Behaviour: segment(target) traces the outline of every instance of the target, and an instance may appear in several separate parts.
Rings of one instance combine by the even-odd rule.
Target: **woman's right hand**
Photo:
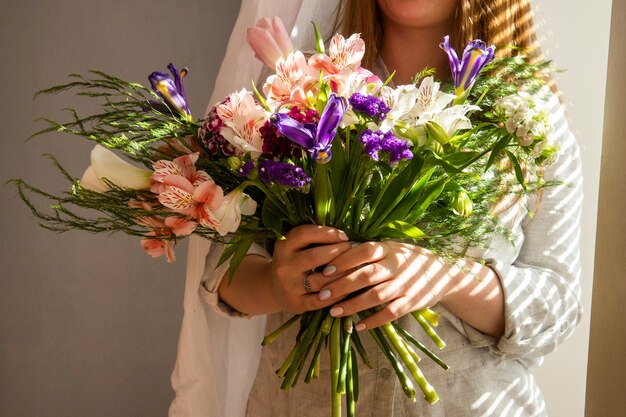
[[[346,234],[342,231],[331,227],[312,225],[301,225],[290,230],[284,239],[276,242],[270,268],[272,277],[271,283],[275,304],[279,310],[288,312],[297,313],[324,308],[340,300],[335,298],[322,301],[316,293],[307,293],[305,286],[305,280],[316,268],[326,265],[338,256],[350,250],[352,246]]]

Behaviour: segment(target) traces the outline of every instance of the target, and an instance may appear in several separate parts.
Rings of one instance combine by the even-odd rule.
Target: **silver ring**
[[[310,273],[308,274],[306,274],[303,280],[304,289],[307,294],[312,292],[312,289],[309,280],[308,280]]]

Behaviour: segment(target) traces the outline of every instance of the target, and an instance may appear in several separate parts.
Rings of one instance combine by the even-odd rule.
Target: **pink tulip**
[[[256,58],[272,69],[274,69],[276,61],[279,57],[284,57],[294,50],[293,45],[283,23],[279,17],[275,16],[270,19],[266,18],[261,19],[253,26],[248,28],[246,38],[248,43],[254,51]]]

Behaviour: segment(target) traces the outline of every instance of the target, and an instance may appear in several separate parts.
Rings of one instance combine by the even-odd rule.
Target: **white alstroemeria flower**
[[[103,178],[120,187],[138,190],[148,190],[150,187],[150,181],[153,171],[143,168],[136,167],[123,160],[111,151],[100,145],[96,145],[91,152],[91,164],[84,173],[80,181],[81,186],[85,189],[102,193],[107,192],[110,188]]]
[[[408,115],[415,105],[419,94],[418,88],[413,85],[401,85],[394,89],[387,86],[382,87],[380,91],[380,97],[391,110],[387,114],[385,120],[381,123],[380,130],[386,132],[393,130],[396,125],[404,122],[408,122],[412,118]]]
[[[410,111],[410,115],[417,120],[425,113],[438,113],[443,111],[456,97],[455,95],[446,93],[440,91],[440,83],[434,81],[433,76],[427,77],[422,80],[418,89],[418,93],[415,105]]]
[[[216,106],[216,110],[224,125],[220,131],[223,137],[235,147],[240,154],[250,151],[255,159],[262,151],[262,140],[259,129],[265,122],[268,118],[268,116],[261,106],[256,103],[251,92],[243,89],[238,92],[229,95],[228,99]]]
[[[236,188],[225,196],[222,205],[218,208],[214,210],[214,214],[219,223],[215,225],[215,229],[221,236],[225,236],[226,234],[236,232],[240,224],[242,215],[251,215],[255,213],[257,207],[257,203],[240,189]]]
[[[422,126],[431,121],[437,123],[446,133],[450,138],[456,130],[472,129],[472,124],[470,120],[466,115],[469,111],[476,110],[480,110],[480,107],[473,105],[464,104],[462,105],[456,105],[445,109],[439,112],[429,112],[423,113],[417,122],[417,126]]]

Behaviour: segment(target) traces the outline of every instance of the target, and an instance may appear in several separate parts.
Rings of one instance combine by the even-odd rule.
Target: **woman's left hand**
[[[359,323],[357,330],[374,328],[396,319],[412,311],[429,307],[443,300],[453,289],[452,277],[450,273],[451,265],[439,259],[430,251],[421,247],[394,241],[370,242],[359,244],[336,258],[320,273],[309,275],[309,281],[314,291],[319,291],[319,296],[322,300],[333,299],[339,300],[356,291],[365,290],[355,297],[337,303],[330,311],[333,316],[345,316],[383,305],[382,309]]]

